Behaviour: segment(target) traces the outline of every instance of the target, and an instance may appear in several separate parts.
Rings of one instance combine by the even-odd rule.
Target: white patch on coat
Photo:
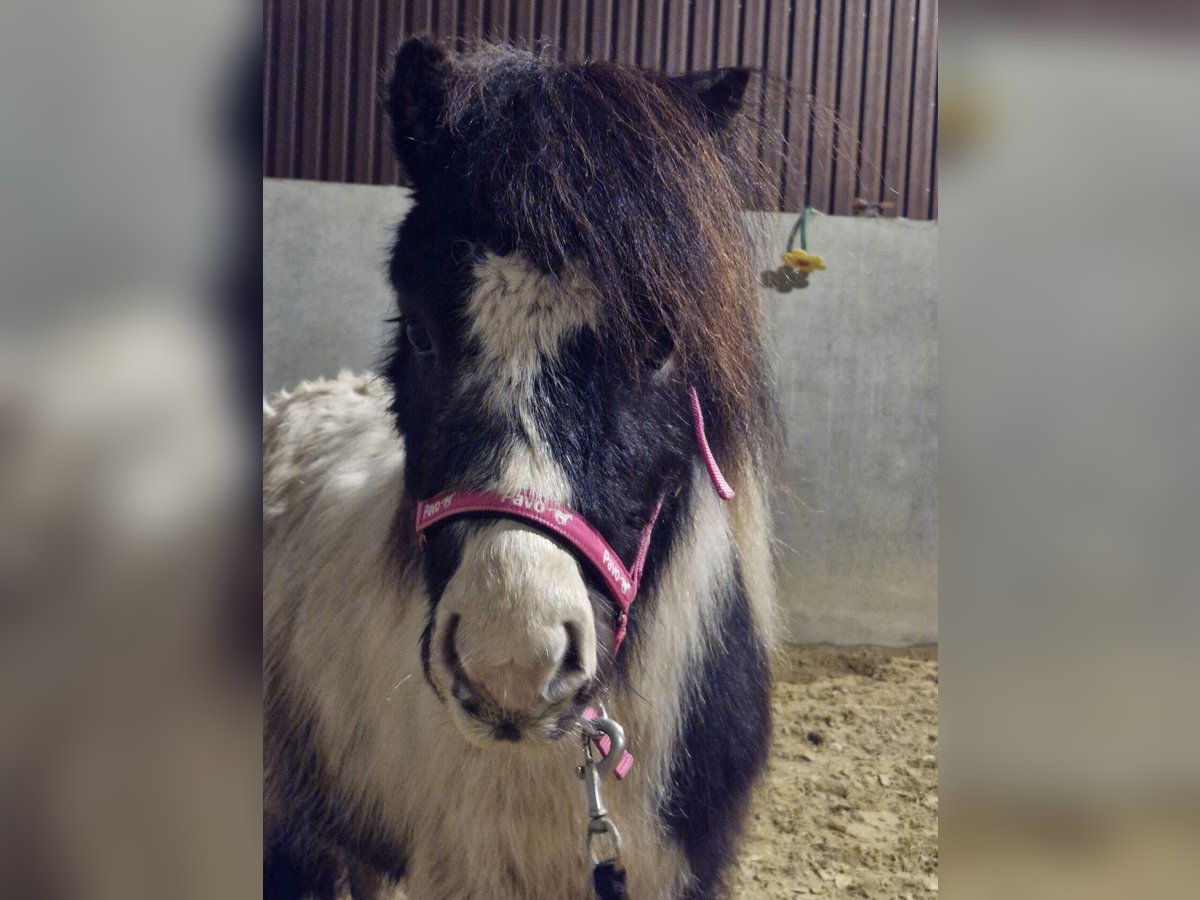
[[[598,296],[590,281],[573,266],[567,266],[560,276],[541,272],[521,255],[498,256],[489,252],[476,264],[473,273],[475,283],[467,304],[470,337],[480,349],[480,363],[471,380],[484,386],[492,407],[502,412],[534,402],[534,386],[538,375],[557,361],[563,342],[583,329],[596,326],[599,312]]]
[[[774,559],[768,537],[771,532],[771,515],[767,489],[768,478],[756,468],[748,465],[742,471],[750,471],[749,477],[739,479],[735,496],[729,504],[733,537],[738,551],[741,574],[749,602],[752,621],[755,632],[767,647],[769,654],[777,648],[779,630],[778,607],[776,600]]]
[[[584,844],[586,811],[582,784],[574,772],[581,749],[573,738],[542,746],[526,743],[480,748],[467,742],[422,677],[418,645],[428,607],[417,565],[397,567],[391,554],[411,552],[409,529],[393,527],[397,514],[410,508],[402,494],[403,453],[388,416],[385,392],[367,380],[343,379],[310,385],[273,403],[274,415],[265,423],[264,638],[270,665],[290,681],[317,725],[313,737],[354,812],[378,809],[377,827],[410,850],[404,889],[417,898],[591,898]],[[732,574],[733,552],[728,508],[715,497],[698,462],[693,474],[693,520],[686,524],[660,578],[654,604],[642,596],[632,608],[642,630],[630,671],[630,687],[607,699],[609,710],[626,728],[637,763],[625,781],[605,781],[604,798],[623,835],[631,897],[676,897],[689,876],[681,851],[665,833],[657,814],[695,668],[707,643],[721,638],[715,626],[722,611],[704,599],[724,596],[716,587]],[[274,809],[287,781],[267,760],[267,806]],[[553,474],[528,459],[512,463],[507,477],[546,477]],[[510,548],[525,568],[546,562],[531,550]]]

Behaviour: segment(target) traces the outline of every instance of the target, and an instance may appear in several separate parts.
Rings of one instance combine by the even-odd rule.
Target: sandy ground
[[[757,794],[732,893],[739,900],[770,900],[810,896],[914,899],[938,896],[938,796],[937,792],[938,664],[935,649],[892,651],[870,648],[792,647],[780,657],[774,694],[775,734],[769,774]]]

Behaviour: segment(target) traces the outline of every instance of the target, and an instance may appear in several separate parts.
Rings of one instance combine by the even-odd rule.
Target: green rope
[[[800,240],[800,249],[807,252],[807,238],[806,231],[808,214],[812,207],[806,205],[798,218],[789,235],[786,250],[791,252],[798,232]]]

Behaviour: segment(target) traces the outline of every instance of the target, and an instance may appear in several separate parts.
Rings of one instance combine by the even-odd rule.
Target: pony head
[[[421,557],[429,610],[420,648],[426,678],[466,737],[475,743],[554,740],[573,728],[581,707],[622,671],[630,655],[654,651],[638,644],[638,617],[654,614],[656,581],[674,545],[688,533],[693,475],[699,465],[687,390],[694,386],[704,406],[714,451],[734,482],[753,466],[770,412],[761,356],[761,324],[741,209],[751,180],[738,149],[738,111],[750,73],[737,69],[673,78],[610,63],[565,63],[527,52],[490,46],[456,58],[423,38],[400,46],[387,92],[394,148],[412,183],[414,207],[398,228],[389,272],[398,300],[397,330],[386,374],[393,388],[395,418],[406,445],[405,487],[413,500],[453,490],[532,494],[584,515],[628,566],[659,499],[665,497],[622,656],[613,659],[614,603],[595,572],[550,533],[522,521],[499,517],[457,518],[429,529]]]

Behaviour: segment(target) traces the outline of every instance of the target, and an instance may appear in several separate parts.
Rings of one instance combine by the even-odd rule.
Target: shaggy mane
[[[759,459],[773,424],[762,355],[762,321],[752,265],[752,243],[741,211],[755,201],[752,154],[739,152],[745,130],[740,117],[720,128],[713,124],[694,90],[663,75],[609,62],[564,63],[544,54],[484,45],[454,60],[447,82],[442,126],[452,138],[452,171],[465,179],[466,197],[483,232],[500,228],[511,245],[542,268],[556,272],[566,260],[581,261],[604,299],[608,345],[631,370],[640,371],[644,359],[669,335],[686,379],[700,390],[716,450],[733,467]]]

